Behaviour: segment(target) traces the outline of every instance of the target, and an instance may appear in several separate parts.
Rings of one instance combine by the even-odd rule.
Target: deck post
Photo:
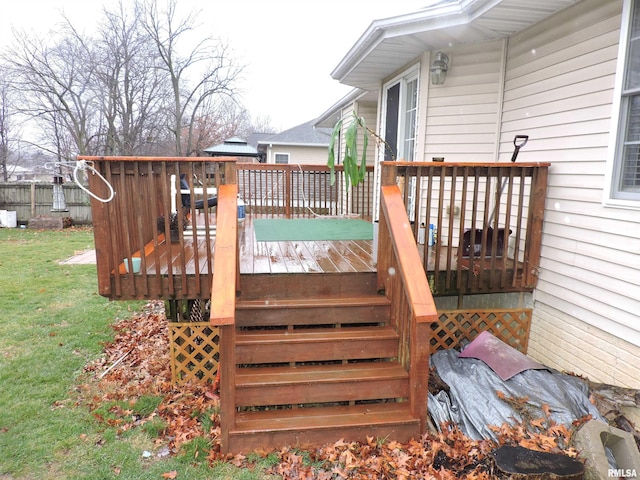
[[[214,268],[212,281],[210,323],[214,326],[219,327],[220,349],[219,367],[220,381],[220,388],[221,448],[224,453],[229,446],[229,432],[235,427],[236,415],[235,371],[236,367],[235,338],[235,319],[238,255],[237,210],[237,195],[238,189],[236,184],[221,185],[218,192],[218,208],[217,239],[214,254]]]
[[[98,284],[99,294],[103,296],[108,296],[112,294],[111,272],[112,268],[109,263],[110,254],[112,247],[110,243],[110,222],[108,209],[108,205],[92,197],[89,202],[91,202],[92,216],[94,228],[94,244],[96,252]],[[107,198],[108,194],[107,187],[104,182],[100,181],[96,175],[88,175],[89,187],[90,191],[100,198]],[[99,161],[93,166],[104,175],[106,170],[101,165]]]
[[[381,183],[382,186],[392,185],[396,185],[398,181],[398,169],[394,162],[382,162],[382,166]]]
[[[530,213],[528,217],[527,238],[529,243],[526,247],[527,257],[525,261],[525,266],[523,274],[524,278],[524,285],[531,288],[535,288],[539,272],[539,264],[542,242],[543,220],[544,216],[547,184],[548,180],[548,167],[541,167],[533,171],[532,179]]]

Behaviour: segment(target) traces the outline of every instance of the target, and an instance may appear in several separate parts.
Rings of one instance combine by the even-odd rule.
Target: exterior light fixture
[[[445,79],[448,68],[449,59],[447,55],[441,52],[437,52],[435,55],[435,58],[430,68],[431,80],[432,85],[440,85],[444,84]]]

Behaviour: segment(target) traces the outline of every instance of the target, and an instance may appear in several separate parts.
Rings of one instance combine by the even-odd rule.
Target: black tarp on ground
[[[435,395],[428,394],[428,410],[435,424],[439,429],[442,422],[453,422],[469,437],[476,440],[485,439],[497,440],[497,435],[488,426],[500,426],[504,423],[513,424],[522,420],[519,415],[505,402],[498,398],[497,391],[503,392],[507,398],[528,397],[528,405],[532,411],[532,418],[544,418],[543,405],[548,405],[552,420],[569,428],[573,421],[589,414],[594,418],[605,421],[588,399],[588,387],[585,382],[576,377],[549,370],[526,370],[504,381],[483,361],[473,358],[459,358],[457,350],[442,350],[431,356],[431,364],[441,378],[450,388],[449,392],[441,391]]]

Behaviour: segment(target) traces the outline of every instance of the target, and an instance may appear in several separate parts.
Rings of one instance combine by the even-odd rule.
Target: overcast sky
[[[318,117],[350,91],[350,87],[340,84],[329,75],[373,20],[408,13],[433,2],[424,0],[179,0],[179,8],[202,10],[202,25],[208,26],[210,34],[228,41],[239,63],[247,66],[242,84],[242,101],[253,117],[269,116],[275,128],[286,129]],[[0,45],[12,41],[11,27],[47,33],[60,19],[60,12],[64,11],[74,24],[90,29],[100,14],[103,5],[114,5],[118,0],[3,0],[0,9]]]

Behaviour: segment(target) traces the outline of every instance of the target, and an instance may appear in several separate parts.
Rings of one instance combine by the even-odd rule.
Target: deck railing
[[[368,167],[363,183],[345,190],[342,164],[335,167],[335,183],[331,186],[329,168],[324,165],[265,164],[239,163],[238,168],[238,183],[240,198],[245,202],[248,213],[272,216],[304,216],[356,214],[365,219],[371,219],[373,207],[372,203],[373,193],[373,166]]]
[[[378,285],[391,301],[391,321],[399,335],[399,361],[408,372],[410,389],[409,398],[412,414],[421,420],[421,431],[425,433],[427,424],[427,388],[429,373],[430,338],[431,324],[438,321],[438,315],[424,270],[421,266],[400,190],[396,185],[382,186],[379,229],[378,270]]]
[[[534,290],[537,282],[549,163],[445,163],[383,162],[383,184],[399,184],[403,192],[403,197],[422,259],[434,294],[484,293]]]
[[[92,199],[100,294],[115,299],[163,298],[181,300],[208,299],[210,294],[216,219],[208,200],[223,183],[236,183],[248,214],[298,216],[357,214],[364,219],[373,217],[373,169],[368,167],[365,183],[345,190],[341,166],[337,168],[336,183],[331,187],[327,166],[243,164],[236,165],[235,158],[192,157],[184,158],[85,157],[115,190],[115,198],[105,203]],[[436,295],[531,291],[537,283],[548,169],[546,163],[444,163],[382,162],[382,185],[400,185],[406,209],[432,291]],[[96,175],[89,174],[89,188],[98,197],[106,198],[109,192],[105,182]],[[169,220],[173,212],[179,225],[188,220],[189,227],[172,232]],[[429,225],[433,225],[433,242],[429,242]],[[182,193],[181,176],[187,185]],[[204,209],[196,208],[200,200]]]
[[[88,173],[89,189],[96,197],[91,199],[97,262],[99,294],[115,299],[157,298],[172,299],[209,299],[213,269],[211,253],[215,242],[216,221],[211,200],[217,196],[217,189],[224,183],[236,184],[235,158],[189,157],[78,157],[92,166],[104,179],[95,174]],[[112,186],[115,193],[111,200],[103,202],[98,199],[108,200],[109,194],[108,185]]]

